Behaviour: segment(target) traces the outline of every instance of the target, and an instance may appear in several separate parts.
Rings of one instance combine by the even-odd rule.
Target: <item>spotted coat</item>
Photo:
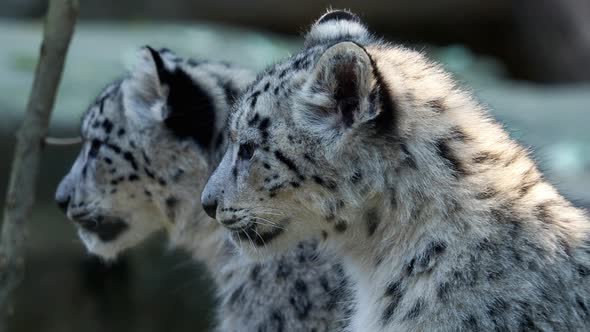
[[[339,331],[345,326],[350,312],[349,287],[340,264],[321,256],[316,249],[317,242],[307,241],[288,252],[263,263],[244,259],[227,238],[225,230],[205,215],[198,200],[205,181],[222,154],[226,144],[224,129],[230,105],[241,89],[254,78],[248,71],[222,63],[182,59],[167,50],[156,51],[145,46],[140,52],[137,65],[122,79],[108,85],[84,115],[81,130],[84,140],[79,156],[57,190],[56,199],[76,225],[82,240],[89,251],[106,259],[113,259],[122,251],[137,244],[157,230],[167,229],[173,245],[186,249],[198,260],[205,263],[216,283],[218,302],[216,330],[222,331]]]
[[[303,50],[265,70],[243,93],[229,120],[230,142],[227,151],[203,191],[202,204],[215,207],[216,219],[231,231],[233,241],[252,257],[274,255],[304,239],[321,238],[323,245],[343,259],[346,272],[354,283],[356,308],[350,327],[354,331],[590,331],[590,225],[587,214],[567,201],[545,180],[526,150],[516,143],[471,95],[458,85],[442,67],[415,51],[374,38],[355,15],[336,10],[323,16],[309,31]]]

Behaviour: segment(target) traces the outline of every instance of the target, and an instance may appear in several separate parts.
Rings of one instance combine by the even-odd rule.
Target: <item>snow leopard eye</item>
[[[100,148],[102,144],[102,142],[96,139],[93,139],[91,142],[91,146],[88,153],[88,158],[92,158],[96,157]]]
[[[238,152],[238,158],[241,160],[250,160],[252,157],[256,147],[255,147],[254,143],[247,143],[243,144],[240,144]]]

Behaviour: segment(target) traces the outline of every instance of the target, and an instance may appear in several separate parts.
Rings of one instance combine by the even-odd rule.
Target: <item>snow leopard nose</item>
[[[208,216],[214,219],[216,218],[216,212],[218,204],[217,199],[210,197],[207,198],[202,200],[202,205],[204,209]]]
[[[71,200],[72,194],[72,187],[68,177],[66,176],[59,184],[55,194],[55,200],[60,209],[65,213],[67,213],[68,206]]]
[[[64,213],[67,213],[68,206],[71,199],[69,195],[67,196],[61,196],[57,195],[55,199],[58,206]]]

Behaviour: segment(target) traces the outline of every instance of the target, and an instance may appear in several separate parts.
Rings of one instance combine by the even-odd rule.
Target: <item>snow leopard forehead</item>
[[[114,128],[113,118],[121,117],[123,112],[121,96],[121,85],[124,79],[119,79],[111,83],[104,88],[90,105],[83,115],[81,123],[81,133],[83,137],[87,137],[89,134],[98,135],[101,133],[105,136],[110,135]]]
[[[270,114],[282,108],[276,106],[287,106],[292,95],[304,83],[306,79],[313,70],[313,66],[326,47],[325,45],[322,45],[313,47],[293,56],[288,59],[269,68],[261,74],[256,79],[241,96],[232,115],[230,125],[232,129],[239,129],[241,120],[251,124],[257,122],[257,118],[266,117]]]

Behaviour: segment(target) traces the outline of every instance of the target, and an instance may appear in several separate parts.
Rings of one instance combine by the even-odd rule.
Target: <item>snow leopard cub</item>
[[[590,331],[590,223],[586,213],[572,206],[543,177],[525,149],[518,145],[469,93],[456,84],[448,73],[418,52],[373,38],[355,14],[336,10],[323,16],[310,30],[303,50],[265,70],[244,92],[229,120],[230,143],[224,156],[202,193],[203,207],[232,233],[233,242],[249,255],[263,257],[282,252],[302,240],[320,236],[324,245],[343,257],[344,267],[354,284],[357,309],[351,320],[352,331]],[[268,220],[267,224],[255,223],[257,219]]]
[[[57,201],[77,227],[81,238],[89,251],[107,259],[113,259],[122,251],[137,244],[157,230],[167,229],[173,244],[188,250],[196,259],[205,263],[215,280],[218,290],[217,331],[338,331],[346,325],[350,304],[345,277],[341,266],[318,255],[313,241],[302,243],[295,249],[265,263],[252,262],[239,256],[226,236],[227,232],[203,212],[199,200],[201,190],[207,177],[218,162],[226,146],[224,130],[229,109],[234,98],[253,77],[250,72],[224,63],[183,59],[164,49],[159,51],[146,47],[139,52],[138,62],[123,79],[108,85],[89,108],[82,120],[83,146],[70,171],[61,182],[56,194]]]

